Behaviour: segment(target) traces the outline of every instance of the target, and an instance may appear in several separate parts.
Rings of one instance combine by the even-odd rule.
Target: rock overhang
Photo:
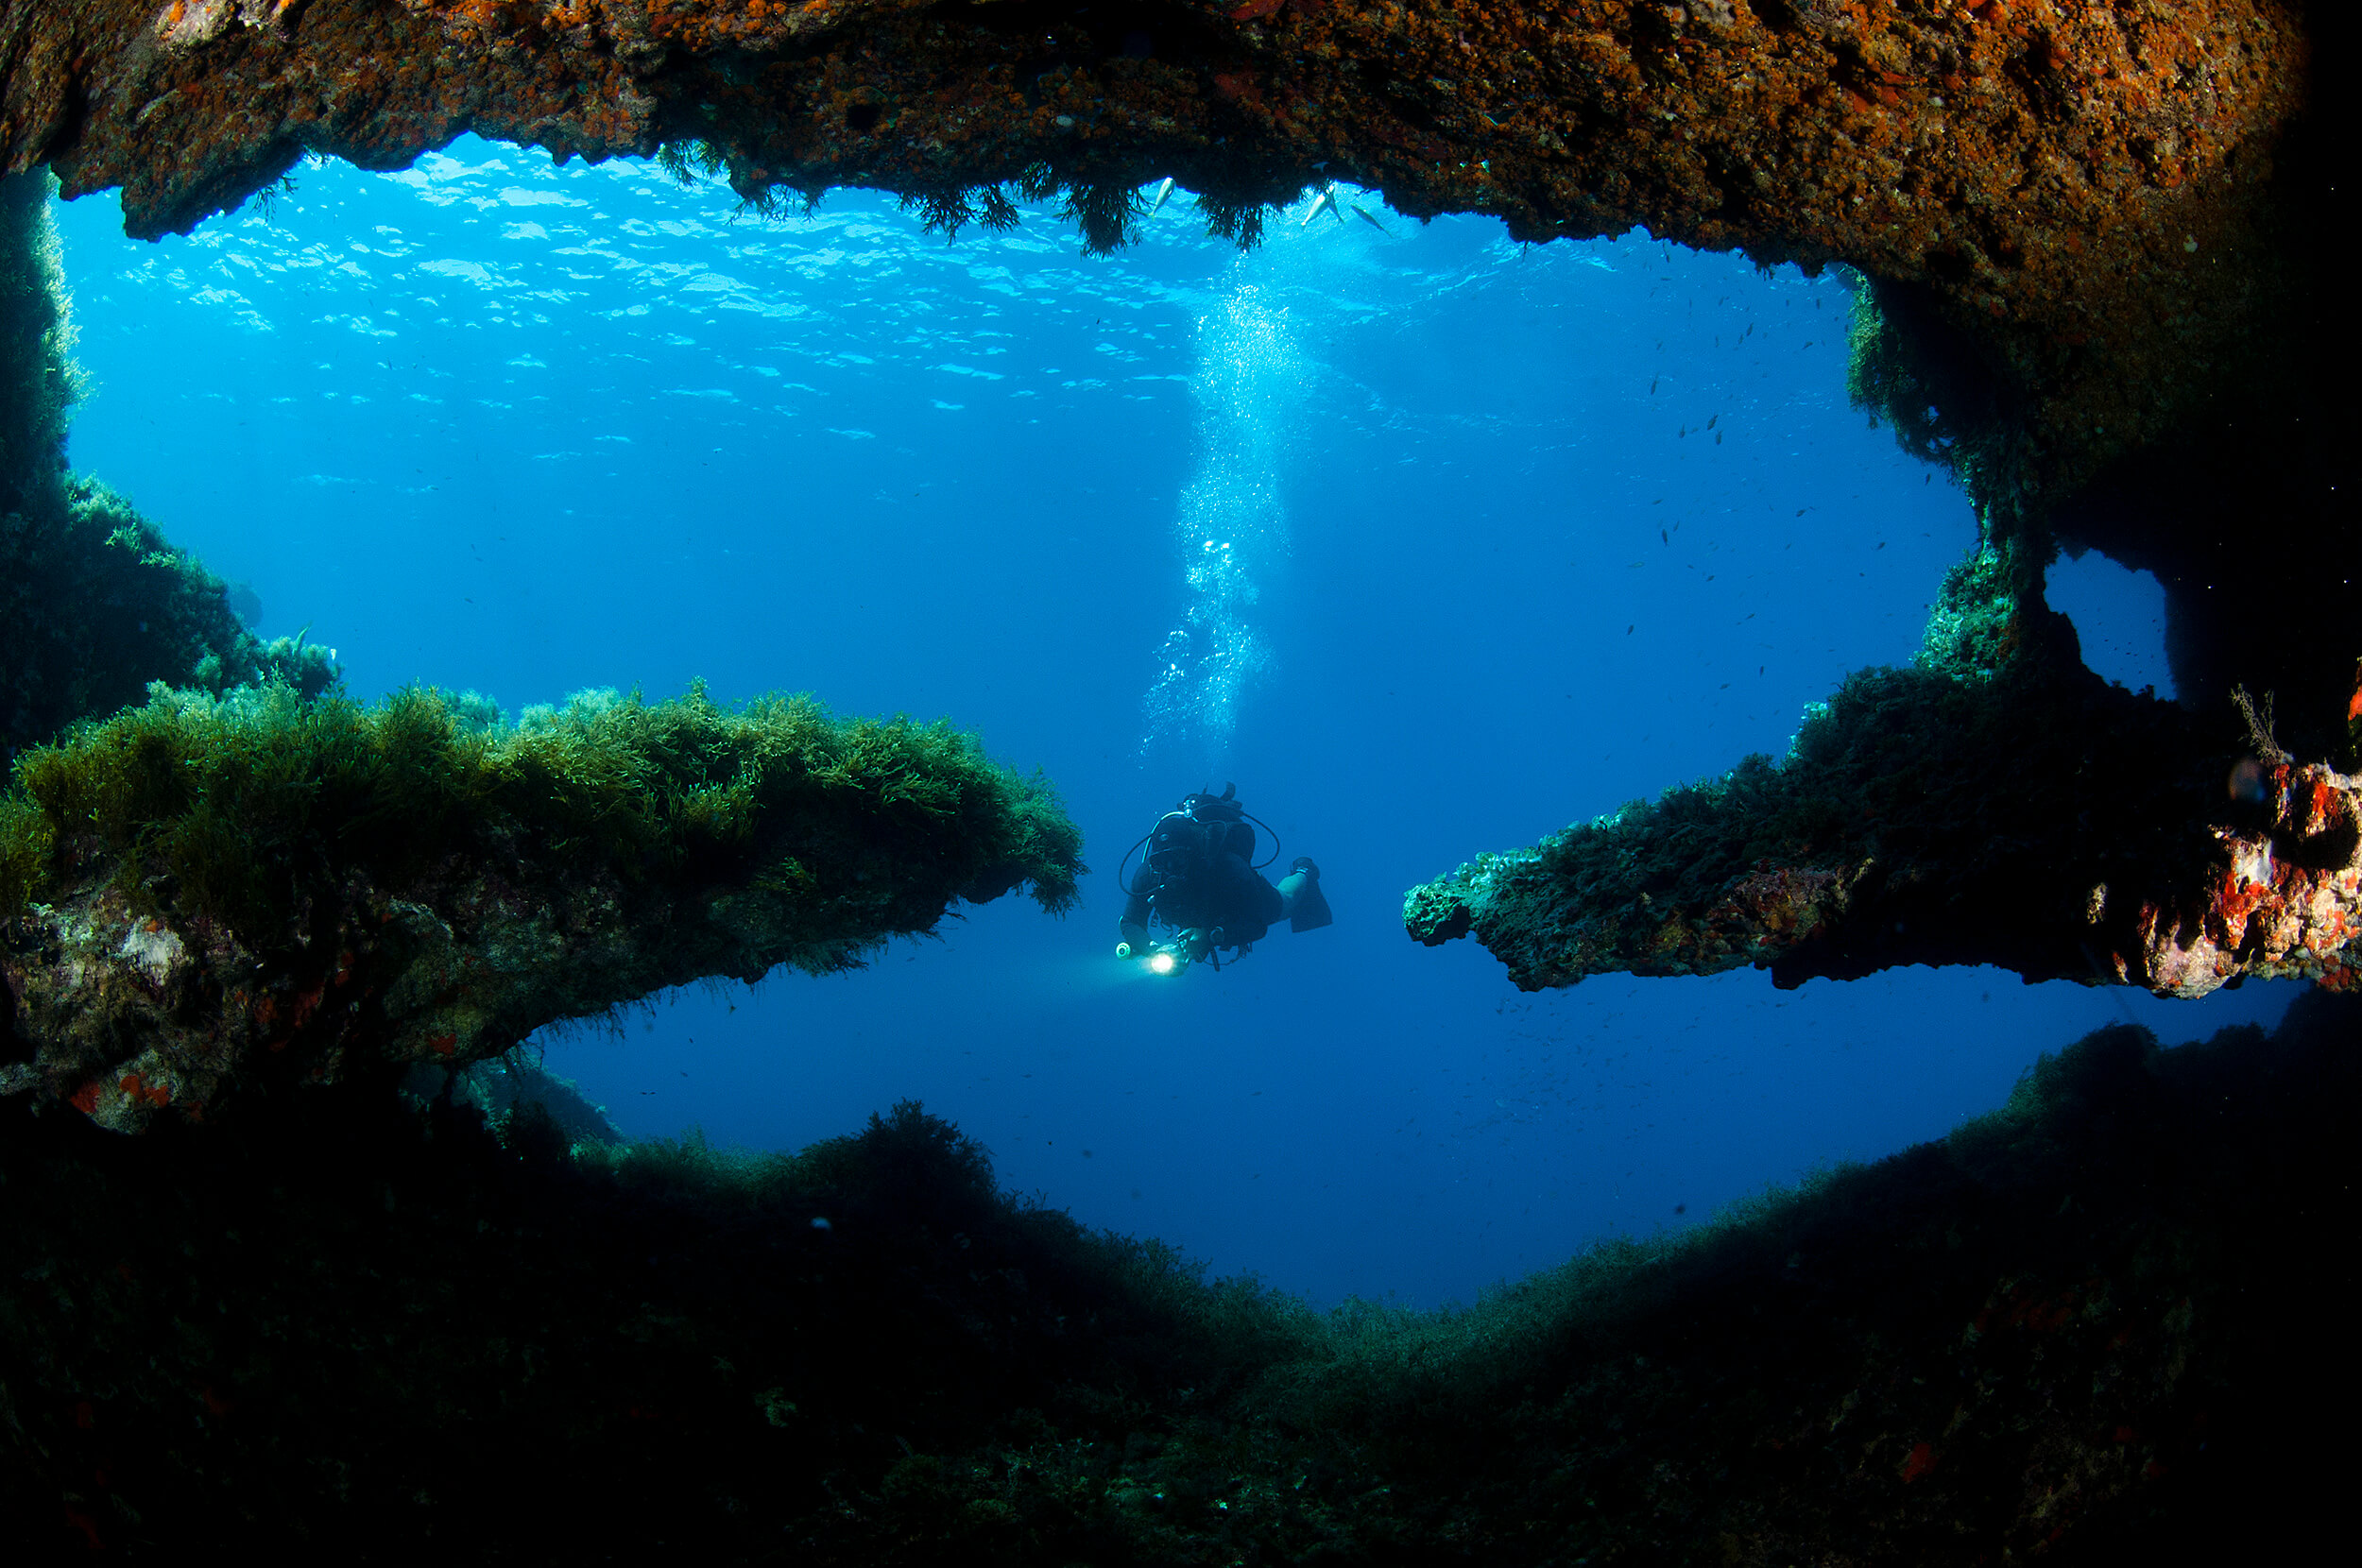
[[[119,186],[131,233],[183,230],[275,180],[308,152],[394,169],[470,130],[573,156],[656,155],[724,174],[742,196],[764,205],[853,184],[902,194],[941,229],[1013,221],[1009,194],[1063,197],[1089,249],[1120,247],[1140,213],[1140,187],[1169,177],[1197,194],[1213,230],[1251,241],[1268,209],[1330,179],[1376,189],[1406,214],[1490,213],[1521,241],[1648,230],[1690,246],[1863,271],[1948,391],[1987,407],[1989,462],[1972,487],[2005,513],[2050,512],[2095,477],[2180,445],[2231,396],[2243,409],[2311,351],[2318,281],[2302,262],[2327,116],[2308,93],[2348,55],[2341,18],[2296,0],[2121,0],[2097,7],[2041,0],[1584,0],[1497,8],[1449,0],[1260,0],[1077,5],[1059,0],[105,0],[66,10],[17,0],[0,35],[0,159],[10,171],[48,162],[70,196]],[[2202,554],[2195,530],[2139,520],[2082,523],[2078,537],[2121,556]]]
[[[2252,240],[2252,198],[2307,88],[2306,17],[2276,0],[2066,7],[2048,0],[1706,0],[1685,6],[1576,0],[1534,6],[1298,0],[1117,5],[686,0],[102,0],[68,10],[18,4],[8,32],[0,152],[12,171],[48,161],[73,194],[120,185],[133,234],[183,230],[269,182],[307,149],[389,169],[468,130],[594,159],[695,143],[747,196],[859,183],[913,196],[957,222],[966,194],[1029,178],[1072,192],[1090,244],[1120,244],[1134,187],[1173,175],[1230,226],[1326,177],[1375,187],[1405,213],[1487,213],[1522,239],[1597,235],[1640,226],[1689,245],[1813,263],[1842,259],[1877,277],[1927,285],[1959,319],[2013,323],[2006,356],[2056,381],[2071,348],[2109,350],[2177,315],[2222,314],[2210,277]]]
[[[1266,208],[1330,178],[1372,187],[1406,214],[1492,213],[1522,241],[1648,230],[1684,244],[1816,265],[1838,260],[1923,296],[2023,414],[2022,481],[2056,494],[2163,433],[2233,365],[2279,303],[2272,180],[2283,133],[2306,111],[2317,18],[2287,0],[2066,6],[2051,0],[1726,0],[1641,5],[1598,0],[1516,7],[1331,0],[1076,5],[1058,0],[104,0],[65,12],[18,1],[0,46],[0,157],[11,171],[48,162],[70,195],[120,186],[133,234],[183,230],[279,178],[307,150],[393,169],[469,130],[585,158],[671,152],[706,163],[753,201],[863,184],[911,196],[943,228],[1010,217],[1002,188],[1062,195],[1094,249],[1123,243],[1143,184],[1171,176],[1199,196],[1216,230],[1251,239]]]
[[[546,717],[495,732],[471,731],[437,692],[404,690],[373,708],[278,685],[214,698],[156,687],[149,702],[26,754],[0,808],[0,1093],[68,1104],[115,1131],[142,1132],[163,1112],[198,1120],[271,1084],[392,1082],[417,1065],[455,1068],[504,1055],[542,1025],[592,1017],[662,990],[722,975],[751,983],[780,964],[824,974],[854,967],[890,938],[931,931],[957,901],[985,902],[1024,886],[1053,914],[1075,901],[1082,838],[1044,779],[1009,773],[950,725],[835,720],[809,699],[764,699],[725,710],[695,690],[661,704],[589,693]]]

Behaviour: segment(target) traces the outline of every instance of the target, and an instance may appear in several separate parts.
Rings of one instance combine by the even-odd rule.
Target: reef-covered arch
[[[1055,802],[946,730],[830,723],[809,709],[614,703],[487,735],[429,692],[375,708],[201,674],[179,643],[142,675],[182,689],[32,754],[0,816],[0,1083],[9,1224],[0,1225],[0,1515],[43,1549],[165,1548],[265,1524],[372,1550],[699,1548],[882,1560],[1783,1559],[2242,1550],[2330,1508],[2334,1460],[2307,1420],[2353,1383],[2330,1345],[2354,1272],[2305,1203],[2351,1176],[2353,998],[2307,997],[2280,1031],[2171,1053],[2115,1030],[2035,1070],[2005,1114],[1674,1241],[1613,1244],[1468,1312],[1430,1319],[1368,1306],[1326,1318],[997,1194],[980,1150],[913,1106],[791,1159],[730,1163],[691,1144],[594,1153],[546,1117],[405,1105],[386,1089],[403,1063],[483,1056],[530,1024],[699,973],[842,962],[864,942],[1025,880],[1055,907],[1080,867]],[[1332,176],[1377,184],[1405,212],[1493,211],[1528,238],[1623,228],[1866,271],[1874,295],[1855,360],[1863,400],[1971,486],[1987,537],[1946,586],[1919,667],[1860,675],[1808,724],[1796,760],[1672,795],[1509,868],[1493,905],[1445,887],[1429,934],[1471,923],[1539,984],[1580,939],[1613,960],[1827,960],[1819,973],[1941,955],[2106,976],[2124,911],[2147,911],[2197,989],[2296,930],[2327,976],[2353,909],[2354,782],[2314,762],[2350,719],[2352,520],[2329,494],[2352,332],[2323,286],[2322,125],[2304,107],[2330,9],[2258,0],[1725,0],[1504,8],[1313,0],[1095,7],[684,0],[7,0],[0,8],[0,155],[84,191],[120,182],[136,230],[186,227],[272,179],[307,147],[385,167],[468,128],[589,156],[674,148],[757,197],[851,181],[904,191],[942,226],[1009,218],[1008,189],[1066,196],[1092,245],[1120,241],[1139,182],[1172,174],[1242,238],[1264,203]],[[2040,587],[2057,536],[2241,587],[2179,590],[2190,711],[2097,687]],[[11,298],[7,366],[0,495],[50,494],[60,339],[41,300]],[[161,535],[21,530],[55,556],[165,571]],[[342,1079],[224,1127],[160,1113]],[[2202,687],[2242,678],[2283,698],[2250,723]],[[124,699],[37,680],[63,720]],[[273,806],[287,782],[328,799],[316,814]],[[2269,515],[2224,511],[2273,474]]]

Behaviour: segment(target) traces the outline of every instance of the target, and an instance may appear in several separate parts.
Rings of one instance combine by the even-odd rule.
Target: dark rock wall
[[[913,1105],[794,1157],[726,1158],[693,1143],[602,1151],[526,1115],[491,1138],[469,1110],[405,1110],[390,1096],[318,1090],[238,1128],[174,1126],[136,1140],[0,1102],[0,1546],[143,1560],[220,1541],[352,1561],[548,1561],[582,1556],[880,1564],[1041,1564],[2191,1561],[2278,1559],[2339,1525],[2352,1449],[2337,1423],[2362,1389],[2345,1316],[2360,1280],[2347,1233],[2357,1140],[2353,1000],[2312,997],[2270,1040],[2250,1029],[2161,1054],[2142,1031],[2111,1028],[2031,1070],[2005,1110],[1873,1166],[1844,1169],[1677,1237],[1609,1244],[1454,1315],[1357,1304],[1328,1316],[997,1193],[984,1151]]]

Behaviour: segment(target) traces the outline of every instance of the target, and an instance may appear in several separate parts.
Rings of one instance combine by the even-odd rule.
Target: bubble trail
[[[1290,550],[1289,525],[1280,487],[1292,412],[1301,401],[1303,370],[1287,311],[1268,304],[1255,285],[1241,283],[1197,322],[1198,370],[1191,383],[1198,408],[1199,463],[1176,507],[1175,529],[1187,587],[1180,622],[1165,638],[1157,673],[1143,700],[1145,729],[1140,751],[1184,748],[1207,769],[1217,768],[1225,756],[1244,691],[1270,668],[1270,656],[1254,619],[1262,581]]]

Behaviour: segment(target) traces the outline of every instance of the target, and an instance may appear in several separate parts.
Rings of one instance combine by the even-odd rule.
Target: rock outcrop
[[[1838,259],[1927,293],[1943,320],[1972,335],[2028,408],[2045,473],[2069,479],[2163,431],[2206,374],[2251,328],[2274,258],[2270,183],[2279,135],[2306,104],[2316,17],[2293,0],[2123,0],[2098,7],[2043,0],[1562,0],[1535,7],[1481,7],[1456,0],[1177,0],[1097,6],[851,0],[94,0],[69,9],[11,0],[0,37],[0,162],[12,171],[48,162],[73,194],[120,185],[133,233],[183,230],[278,178],[308,150],[391,169],[467,130],[591,158],[680,148],[754,199],[860,184],[913,196],[943,226],[1013,216],[1001,188],[1065,193],[1091,245],[1121,243],[1138,185],[1169,175],[1201,195],[1218,229],[1252,233],[1261,207],[1329,178],[1374,186],[1404,213],[1490,212],[1524,240],[1619,231],[1637,224],[1686,244],[1815,264]]]
[[[2110,686],[2081,670],[1972,687],[1923,670],[1863,672],[1806,718],[1789,758],[1750,758],[1732,773],[1570,827],[1529,850],[1482,857],[1407,895],[1406,927],[1429,946],[1473,933],[1524,990],[1572,984],[1592,974],[1693,975],[1754,965],[1787,988],[1815,978],[1854,979],[1898,964],[1994,963],[2032,980],[2135,984],[2162,995],[2196,997],[2245,978],[2306,978],[2338,990],[2361,985],[2362,779],[2279,755],[2267,764],[2240,756],[2240,728]]]
[[[116,1131],[143,1131],[159,1114],[214,1118],[235,1096],[272,1083],[393,1082],[416,1064],[455,1067],[503,1054],[545,1023],[586,1016],[711,975],[754,981],[782,963],[818,973],[848,967],[889,937],[931,930],[953,900],[986,901],[1025,884],[1054,913],[1075,898],[1081,837],[1044,780],[1012,775],[949,725],[832,720],[809,699],[765,700],[732,713],[696,693],[652,707],[606,693],[509,729],[471,731],[434,692],[407,690],[372,710],[272,685],[214,698],[174,692],[19,758],[16,789],[0,799],[0,1092],[67,1103]]]
[[[2362,982],[2362,779],[2282,750],[2268,716],[2222,701],[2210,711],[2114,688],[2082,667],[2066,620],[2008,588],[2007,556],[1989,550],[1950,575],[1923,656],[1911,669],[1860,672],[1806,717],[1787,758],[1751,757],[1731,773],[1569,827],[1532,849],[1484,856],[1407,895],[1406,929],[1429,946],[1472,933],[1526,990],[1572,984],[1592,974],[1692,975],[1754,965],[1785,986],[1913,963],[1997,963],[2031,980],[2064,979],[2195,998],[2245,978],[2304,978],[2342,990]],[[2341,712],[2362,715],[2362,672]]]

